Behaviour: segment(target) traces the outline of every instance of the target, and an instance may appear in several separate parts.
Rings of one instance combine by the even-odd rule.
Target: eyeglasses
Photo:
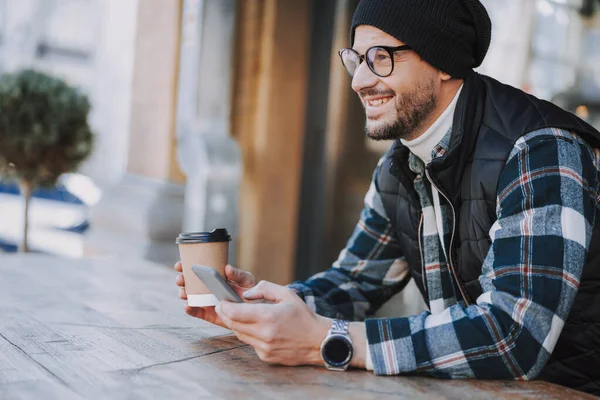
[[[392,74],[394,67],[394,63],[393,54],[398,51],[403,51],[412,50],[412,46],[407,45],[395,47],[381,46],[374,46],[368,49],[364,55],[359,55],[359,53],[350,48],[341,49],[338,53],[345,69],[348,74],[353,77],[356,71],[362,62],[366,60],[369,69],[376,75],[380,77],[386,77]]]

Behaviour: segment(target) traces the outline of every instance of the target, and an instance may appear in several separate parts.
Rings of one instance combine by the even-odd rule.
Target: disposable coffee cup
[[[201,307],[214,306],[218,304],[218,300],[195,274],[192,270],[192,265],[201,265],[210,267],[215,269],[221,276],[225,277],[224,269],[228,262],[228,256],[229,244],[231,237],[226,229],[216,229],[209,232],[200,232],[182,233],[177,237],[176,242],[178,246],[183,269],[188,305],[194,307]]]

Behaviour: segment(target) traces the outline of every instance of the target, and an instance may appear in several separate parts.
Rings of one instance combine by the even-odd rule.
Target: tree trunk
[[[30,201],[33,189],[33,185],[29,181],[22,180],[20,183],[20,187],[21,193],[24,198],[24,217],[23,234],[21,250],[23,252],[29,252],[28,239],[29,222],[28,218],[29,214],[29,209]]]

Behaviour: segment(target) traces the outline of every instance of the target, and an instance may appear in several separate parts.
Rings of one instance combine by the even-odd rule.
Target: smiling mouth
[[[387,97],[385,98],[381,98],[372,100],[368,100],[366,101],[366,105],[370,107],[378,107],[387,103],[393,98],[391,97]]]

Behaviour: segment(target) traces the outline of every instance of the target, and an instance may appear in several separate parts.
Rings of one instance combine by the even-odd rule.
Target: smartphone
[[[231,287],[227,283],[223,277],[214,269],[206,266],[194,265],[192,268],[193,272],[198,276],[215,297],[220,301],[225,300],[238,303],[243,303],[243,301]]]

